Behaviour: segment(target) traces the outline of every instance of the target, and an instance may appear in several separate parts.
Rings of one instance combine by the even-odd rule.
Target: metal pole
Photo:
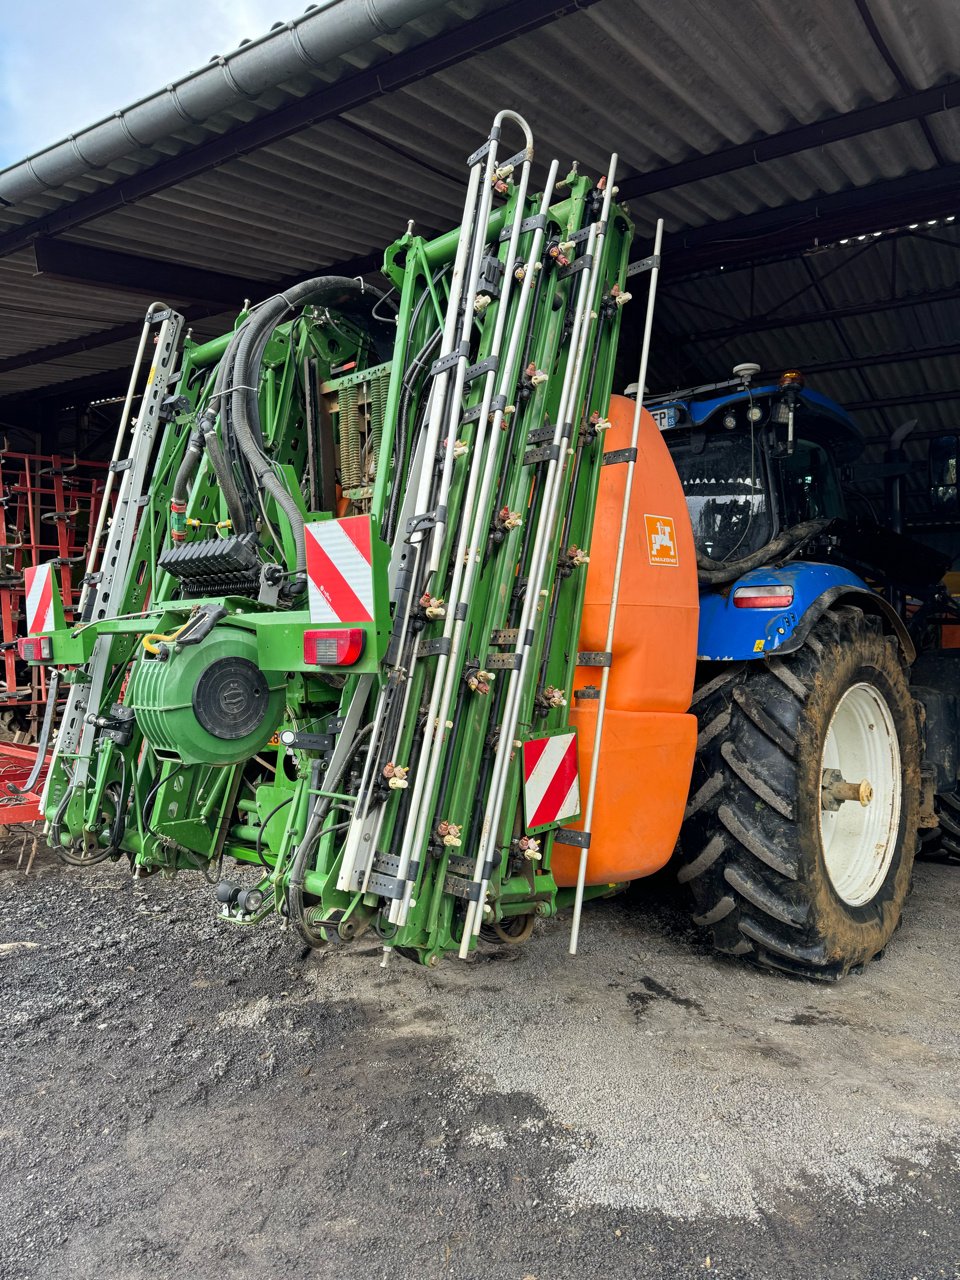
[[[628,465],[622,508],[605,648],[607,653],[612,653],[631,499],[651,337],[663,231],[663,220],[659,218],[656,228],[635,408],[630,447],[632,451]],[[610,666],[602,667],[597,717],[591,763],[591,771],[584,817],[584,832],[590,835],[599,774],[599,760],[608,689]],[[576,955],[587,867],[588,847],[583,847],[580,853],[569,953]]]
[[[462,672],[462,650],[466,619],[458,616],[457,605],[463,600],[469,600],[476,576],[482,567],[483,552],[492,514],[488,507],[494,485],[498,442],[504,417],[504,405],[497,405],[488,433],[486,423],[490,397],[487,392],[476,437],[489,435],[488,453],[483,468],[476,464],[469,477],[461,534],[453,566],[453,576],[444,633],[451,641],[450,657],[439,656],[434,690],[439,692],[438,708],[434,716],[432,703],[425,733],[437,722],[425,785],[427,797],[431,795],[441,761],[447,719]],[[517,363],[545,234],[543,227],[537,227],[525,269],[519,304],[502,366],[500,400],[505,399],[514,390],[519,370]],[[553,160],[540,204],[540,214],[545,218],[549,210],[558,167]],[[522,199],[518,202],[507,262],[514,263],[520,232],[524,203]],[[419,816],[412,843],[414,850],[422,843],[432,814],[425,805]],[[412,888],[409,882],[398,915],[401,926],[406,920]],[[507,296],[505,285],[501,314],[505,321]],[[472,529],[467,526],[467,511],[473,512]],[[513,274],[508,271],[507,283]]]
[[[474,882],[480,885],[477,899],[468,901],[459,957],[466,960],[472,937],[479,932],[483,916],[483,901],[487,883],[483,868],[497,838],[513,742],[530,649],[528,634],[532,634],[544,584],[544,577],[569,444],[564,425],[572,414],[579,385],[597,291],[601,282],[601,248],[605,235],[613,195],[618,157],[615,152],[610,159],[600,221],[592,224],[585,252],[587,258],[595,260],[597,266],[584,269],[570,340],[570,353],[557,412],[557,422],[553,442],[559,453],[548,465],[542,505],[533,546],[528,584],[519,626],[516,650],[520,664],[509,672],[499,740],[475,861]]]

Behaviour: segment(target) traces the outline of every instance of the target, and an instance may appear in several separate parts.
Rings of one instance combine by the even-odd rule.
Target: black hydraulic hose
[[[164,777],[161,763],[160,772],[150,788],[140,807],[140,811],[143,823],[147,832],[160,842],[164,839],[149,825],[153,815],[152,810],[152,805],[161,786],[180,774],[186,766],[183,761]],[[151,814],[147,816],[148,806]]]
[[[379,290],[370,289],[360,281],[344,277],[331,276],[310,279],[266,301],[253,313],[238,334],[230,389],[233,431],[240,451],[249,466],[256,484],[273,498],[287,519],[293,535],[296,552],[296,572],[301,581],[305,580],[306,562],[305,520],[295,499],[274,473],[273,464],[264,454],[259,412],[258,393],[263,353],[275,329],[287,313],[313,303],[328,304],[342,302],[352,295],[369,293],[379,301],[384,297]]]
[[[273,867],[266,859],[263,854],[262,842],[265,830],[269,822],[285,807],[293,801],[295,795],[291,794],[274,807],[263,820],[258,831],[256,842],[256,856],[266,870],[272,871]]]
[[[403,394],[397,416],[393,453],[394,475],[387,516],[383,526],[383,537],[388,544],[392,544],[401,491],[399,479],[406,455],[407,433],[407,421],[414,387],[424,364],[429,358],[442,336],[442,328],[436,329],[411,363],[407,364],[411,336],[416,326],[423,308],[431,297],[431,290],[425,288],[414,308],[408,325],[403,354]],[[449,268],[445,266],[433,274],[432,283],[435,288]]]
[[[230,468],[223,454],[216,432],[215,426],[212,422],[204,434],[208,457],[224,498],[234,533],[242,534],[247,531],[247,521],[240,495]]]
[[[437,815],[442,815],[447,803],[447,797],[454,761],[455,752],[451,748],[446,751],[439,786],[437,791],[436,810]],[[448,742],[452,744],[457,742],[465,707],[466,685],[461,682],[458,689],[457,700],[453,718],[453,722],[448,735]]]
[[[510,606],[510,626],[517,625],[519,621],[518,612],[522,612],[522,601],[528,586],[535,514],[539,517],[539,504],[542,500],[542,481],[539,469],[535,469],[527,496],[526,512],[522,529],[522,542],[517,561],[517,568]]]
[[[707,585],[719,585],[731,582],[745,573],[769,563],[806,540],[822,532],[832,521],[828,519],[819,519],[805,522],[783,531],[764,546],[747,556],[729,563],[712,559],[701,552],[697,553],[698,576],[701,583]]]
[[[587,416],[593,396],[598,369],[604,328],[603,321],[608,313],[604,310],[596,327],[596,339],[592,355],[587,394],[584,403],[584,418],[578,430],[573,472],[563,522],[560,555],[568,548],[585,448],[585,435],[591,430]],[[548,616],[539,679],[540,687],[544,685],[552,647],[559,605],[559,592],[554,589]],[[597,440],[599,433],[594,431],[587,444]]]
[[[244,534],[256,521],[256,496],[248,487],[242,496],[236,478],[243,477],[245,469],[232,436],[230,414],[230,395],[224,395],[224,390],[232,385],[232,374],[238,329],[217,367],[212,391],[207,405],[198,423],[203,433],[212,467],[223,492],[229,515],[235,532]],[[216,423],[219,415],[223,445],[216,433]]]
[[[189,495],[189,488],[198,469],[204,441],[204,436],[200,430],[193,430],[190,435],[186,451],[176,474],[171,495],[172,506],[185,506]]]
[[[39,739],[37,743],[37,756],[30,773],[22,788],[7,782],[7,790],[13,794],[22,794],[32,791],[38,780],[46,761],[46,752],[51,733],[55,713],[60,677],[59,669],[53,668],[50,673],[47,695],[47,700]]]
[[[259,515],[258,490],[250,469],[238,445],[233,427],[232,390],[236,382],[234,374],[235,360],[240,337],[249,319],[236,332],[218,368],[216,388],[211,401],[211,409],[215,414],[218,408],[227,469],[234,478],[244,514],[244,521],[248,529],[255,528]]]
[[[493,701],[488,722],[491,727],[484,742],[481,758],[481,768],[464,847],[475,848],[485,807],[485,799],[494,760],[493,740],[499,735],[505,685],[498,681],[492,693]]]
[[[407,422],[415,385],[442,336],[442,330],[438,329],[421,349],[404,376],[403,389],[397,417],[395,457],[395,473],[384,531],[385,540],[392,544],[402,491],[399,479],[406,455],[407,435]],[[426,403],[418,416],[419,422],[423,421]]]
[[[312,948],[323,945],[325,941],[319,934],[313,933],[305,917],[303,902],[303,890],[308,859],[312,853],[315,842],[322,833],[322,827],[332,803],[330,795],[318,798],[292,862],[287,892],[289,918],[305,942]],[[357,752],[371,732],[373,725],[368,723],[356,736],[336,773],[331,776],[324,776],[323,781],[326,791],[337,791],[348,768]]]

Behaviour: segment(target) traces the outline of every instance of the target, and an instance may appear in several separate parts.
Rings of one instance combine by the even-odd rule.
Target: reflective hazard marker
[[[531,830],[575,818],[580,812],[580,795],[576,733],[570,732],[542,738],[532,739],[523,744],[522,757],[524,784],[524,807],[527,829]]]
[[[48,563],[35,567],[25,569],[27,634],[32,635],[53,630],[56,626],[53,599],[54,584],[52,564]]]
[[[374,603],[371,539],[371,524],[368,516],[357,516],[307,524],[305,528],[310,618],[313,622],[354,624],[373,621]]]

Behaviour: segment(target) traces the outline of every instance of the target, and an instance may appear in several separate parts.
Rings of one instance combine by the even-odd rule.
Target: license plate
[[[677,423],[677,410],[673,407],[663,407],[661,408],[652,408],[650,412],[659,430],[662,431],[675,427]]]

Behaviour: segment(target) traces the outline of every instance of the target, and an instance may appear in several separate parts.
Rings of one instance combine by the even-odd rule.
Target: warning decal
[[[678,554],[675,527],[673,517],[644,514],[649,564],[659,566],[678,566]]]
[[[532,829],[568,820],[577,816],[580,810],[580,795],[576,733],[570,732],[547,737],[529,740],[523,744],[522,753],[524,784],[524,806],[527,828]]]
[[[55,626],[53,598],[53,585],[52,564],[48,563],[32,568],[26,568],[24,572],[26,596],[27,635],[32,635],[53,630]]]
[[[360,623],[373,621],[374,601],[370,517],[356,516],[305,525],[310,618],[312,622],[345,623]]]

